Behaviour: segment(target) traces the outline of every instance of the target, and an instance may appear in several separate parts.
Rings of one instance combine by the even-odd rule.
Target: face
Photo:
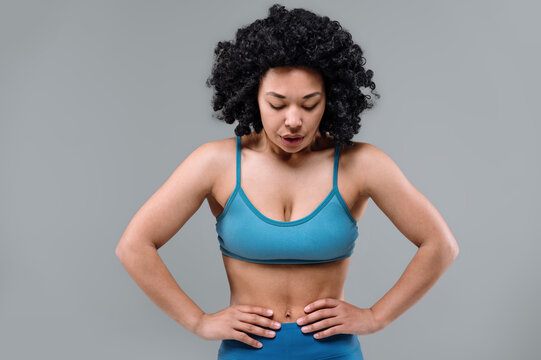
[[[309,148],[310,144],[314,141],[325,109],[325,96],[323,79],[317,71],[304,67],[278,67],[269,69],[261,79],[258,94],[258,102],[264,131],[271,145],[288,152],[297,152],[305,148]],[[287,140],[288,137],[298,137],[298,140]]]

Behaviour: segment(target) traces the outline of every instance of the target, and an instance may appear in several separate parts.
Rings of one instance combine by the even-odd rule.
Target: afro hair
[[[238,123],[234,133],[239,136],[250,134],[253,130],[258,133],[263,129],[257,98],[260,80],[269,68],[287,66],[303,66],[315,69],[322,75],[326,96],[325,110],[319,126],[320,133],[324,138],[328,134],[332,136],[334,143],[343,143],[349,146],[354,145],[351,140],[361,127],[360,113],[367,108],[372,108],[371,96],[360,91],[361,87],[370,88],[370,92],[380,99],[380,95],[374,91],[376,86],[372,79],[374,71],[363,68],[366,62],[361,47],[352,41],[352,35],[341,26],[339,22],[301,8],[287,10],[281,4],[274,4],[269,9],[267,18],[257,20],[252,23],[237,30],[234,41],[219,41],[214,50],[215,57],[211,74],[205,82],[208,87],[214,86],[212,105],[214,111],[220,111],[216,117],[231,125],[236,119]]]

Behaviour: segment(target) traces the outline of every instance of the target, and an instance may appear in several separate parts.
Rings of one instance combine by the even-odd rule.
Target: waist
[[[345,259],[330,263],[303,265],[273,265],[249,263],[223,256],[231,292],[231,305],[238,305],[242,304],[265,307],[273,310],[273,320],[284,323],[295,322],[300,317],[305,315],[304,307],[315,300],[328,297],[339,299],[344,299],[343,290],[350,259]]]
[[[266,308],[273,310],[273,315],[268,318],[281,323],[295,323],[298,318],[306,315],[304,308],[309,304],[319,299],[326,298],[344,299],[343,291],[339,289],[335,289],[335,291],[324,290],[318,291],[307,291],[303,293],[294,292],[288,293],[283,291],[277,291],[273,292],[267,290],[260,292],[248,292],[240,294],[237,292],[231,292],[231,305],[251,305]]]

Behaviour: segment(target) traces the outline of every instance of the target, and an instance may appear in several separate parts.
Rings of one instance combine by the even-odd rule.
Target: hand
[[[375,318],[372,309],[359,308],[342,300],[331,298],[323,298],[315,301],[307,305],[304,310],[307,315],[297,319],[297,324],[304,325],[301,329],[304,333],[319,331],[314,334],[314,338],[321,339],[336,334],[371,334],[381,329]],[[319,330],[326,329],[322,331]]]
[[[210,340],[233,339],[247,344],[257,348],[261,348],[262,344],[248,335],[248,333],[271,338],[275,336],[275,332],[261,327],[279,329],[281,324],[266,317],[272,316],[272,310],[256,306],[246,305],[233,305],[215,313],[209,314],[204,313],[199,320],[194,329],[194,333],[204,339]]]

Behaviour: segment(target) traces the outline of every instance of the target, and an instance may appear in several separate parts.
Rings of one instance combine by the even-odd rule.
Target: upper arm
[[[394,161],[380,149],[365,142],[358,163],[360,167],[359,171],[363,171],[363,187],[375,203],[386,215],[402,234],[419,247],[426,240],[442,241],[458,250],[453,235],[440,214],[427,198],[412,185]]]
[[[211,191],[216,171],[216,150],[219,145],[215,142],[203,144],[193,151],[174,171],[166,181],[144,204],[133,217],[119,242],[117,249],[125,246],[129,248],[142,245],[152,245],[159,248],[175,235],[194,213],[198,210],[205,199]]]

